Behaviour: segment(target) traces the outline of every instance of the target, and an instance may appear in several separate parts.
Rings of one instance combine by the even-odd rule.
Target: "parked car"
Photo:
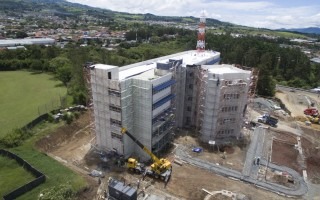
[[[200,153],[204,150],[200,147],[194,147],[196,148],[192,148],[192,151],[198,153]]]

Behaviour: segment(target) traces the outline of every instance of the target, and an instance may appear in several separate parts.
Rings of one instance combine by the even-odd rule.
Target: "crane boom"
[[[122,128],[121,131],[122,134],[125,134],[129,136],[139,147],[143,150],[151,157],[153,161],[158,163],[160,162],[159,158],[156,157],[158,156],[156,156],[146,147],[136,138],[130,133],[125,129],[127,128]]]

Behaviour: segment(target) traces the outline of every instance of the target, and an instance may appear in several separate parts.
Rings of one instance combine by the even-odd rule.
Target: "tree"
[[[28,46],[29,58],[34,59],[41,59],[43,55],[41,50],[41,46],[37,45],[30,45],[32,46]]]
[[[46,48],[45,47],[45,51],[44,54],[45,52],[45,57],[48,59],[52,59],[58,56],[59,54],[59,48],[55,46],[50,46]]]
[[[56,78],[62,82],[66,87],[68,83],[70,81],[72,77],[72,73],[70,72],[72,72],[71,67],[67,65],[63,65],[63,66],[58,67],[56,71]]]
[[[51,60],[49,64],[49,71],[55,72],[55,77],[59,80],[66,86],[71,79],[72,77],[72,65],[71,61],[68,58],[60,56]]]
[[[56,72],[58,68],[62,67],[63,66],[71,66],[72,63],[71,62],[68,58],[60,56],[58,57],[57,57],[51,60],[49,64],[49,71],[54,72]]]
[[[20,31],[19,30],[16,34],[16,38],[24,38],[28,37],[27,33]]]
[[[43,71],[43,64],[41,60],[32,60],[32,62],[30,68],[33,70],[41,71],[39,70]]]
[[[261,65],[258,67],[260,68],[259,77],[257,85],[257,91],[258,95],[265,96],[274,96],[275,92],[275,88],[276,84],[275,80],[272,78],[270,70],[265,66]]]

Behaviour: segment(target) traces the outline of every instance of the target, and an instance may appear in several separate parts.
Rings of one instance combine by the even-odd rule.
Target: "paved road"
[[[256,178],[257,178],[258,172],[259,167],[253,164],[256,157],[262,157],[262,150],[264,139],[265,129],[260,128],[256,128],[253,134],[253,136],[248,150],[246,156],[246,160],[242,172],[243,176],[247,177],[252,176]]]
[[[255,157],[261,157],[262,153],[264,140],[261,138],[264,138],[265,130],[261,128],[256,128],[253,134],[253,139],[248,150],[245,164],[242,173],[207,161],[202,160],[198,158],[194,158],[189,155],[186,147],[179,145],[176,149],[176,156],[190,164],[201,168],[206,169],[217,174],[227,177],[231,177],[246,182],[251,183],[270,191],[283,194],[290,196],[299,196],[303,195],[307,193],[308,189],[307,185],[300,174],[294,170],[284,166],[279,166],[272,163],[267,163],[267,161],[261,158],[260,161],[260,165],[266,166],[266,164],[270,168],[280,171],[288,172],[293,178],[295,182],[295,187],[291,188],[278,184],[269,182],[257,180],[258,174],[258,166],[254,165],[254,161]]]

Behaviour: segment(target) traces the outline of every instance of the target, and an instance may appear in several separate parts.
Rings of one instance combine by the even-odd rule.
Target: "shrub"
[[[24,140],[28,138],[33,135],[32,131],[25,129],[20,129],[18,128],[11,131],[11,132],[7,134],[2,138],[0,139],[0,143],[1,143],[7,147],[10,148],[15,147],[21,145]]]
[[[46,189],[42,191],[41,192],[38,200],[73,200],[75,196],[75,192],[73,191],[71,186],[66,184],[61,185],[57,186],[56,186]]]
[[[74,118],[74,117],[73,113],[69,112],[65,112],[67,113],[64,113],[63,118],[63,120],[65,120],[67,124],[71,124]]]
[[[75,119],[78,119],[80,116],[80,112],[79,111],[75,111],[74,114]]]
[[[48,121],[52,123],[53,121],[54,123],[54,118],[52,113],[48,113]]]

